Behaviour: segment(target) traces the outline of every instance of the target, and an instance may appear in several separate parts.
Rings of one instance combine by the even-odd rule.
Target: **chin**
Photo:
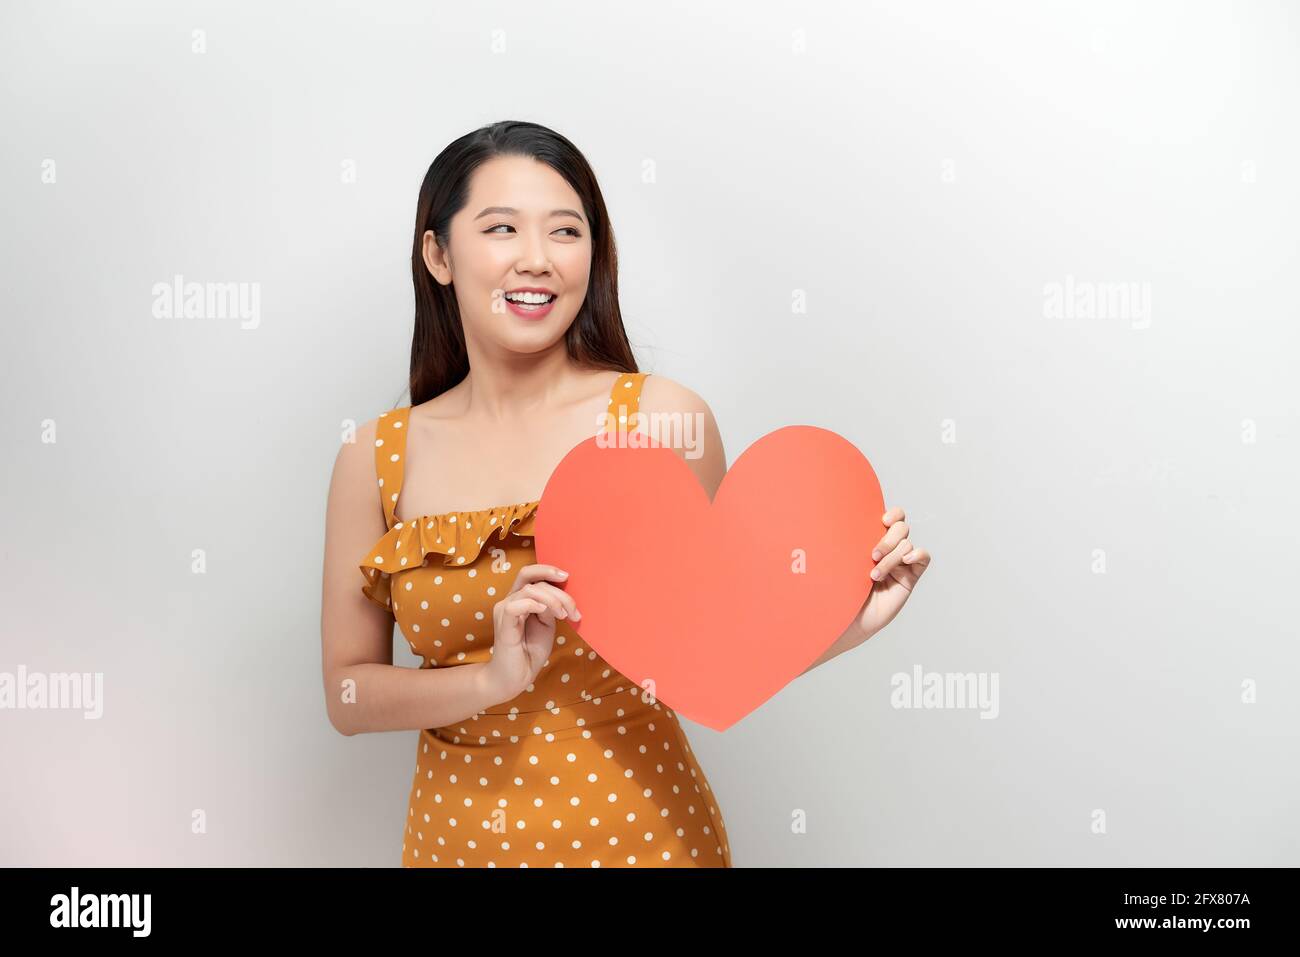
[[[531,330],[521,333],[517,331],[503,339],[501,343],[504,349],[517,353],[532,354],[544,351],[563,339],[563,327],[558,327],[547,324],[551,328]],[[557,335],[556,328],[560,330]]]

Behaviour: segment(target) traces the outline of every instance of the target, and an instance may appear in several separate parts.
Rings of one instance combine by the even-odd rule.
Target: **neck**
[[[470,370],[464,381],[465,394],[464,417],[493,425],[521,420],[562,404],[574,393],[574,387],[581,374],[569,357],[563,339],[544,352],[530,355],[512,354],[487,355],[470,347]]]

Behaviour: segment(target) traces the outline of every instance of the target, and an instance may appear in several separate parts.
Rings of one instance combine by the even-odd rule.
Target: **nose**
[[[549,272],[550,264],[545,248],[545,237],[531,231],[527,233],[517,266],[520,272]]]

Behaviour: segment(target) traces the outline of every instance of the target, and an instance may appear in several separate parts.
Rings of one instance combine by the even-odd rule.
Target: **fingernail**
[[[573,615],[573,620],[577,620],[581,618],[581,613],[575,608]]]
[[[561,577],[568,577],[569,573],[564,570],[557,570],[557,574]]]
[[[880,560],[881,555],[878,549],[873,551],[871,556],[873,560]]]
[[[872,570],[870,577],[874,580],[879,580],[880,576],[880,571],[878,568]]]

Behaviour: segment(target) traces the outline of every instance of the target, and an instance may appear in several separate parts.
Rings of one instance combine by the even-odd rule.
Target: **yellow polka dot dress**
[[[420,731],[402,846],[402,865],[410,867],[731,867],[731,859],[721,811],[675,714],[611,667],[561,619],[550,658],[524,693],[456,724]],[[364,595],[390,611],[422,668],[449,668],[490,660],[493,637],[493,605],[507,594],[522,566],[537,562],[533,532],[539,501],[399,520],[394,517],[402,483],[409,406],[380,415],[376,438],[376,469],[388,530],[360,564]],[[611,428],[633,426],[645,373],[623,373],[615,382],[610,396]]]

